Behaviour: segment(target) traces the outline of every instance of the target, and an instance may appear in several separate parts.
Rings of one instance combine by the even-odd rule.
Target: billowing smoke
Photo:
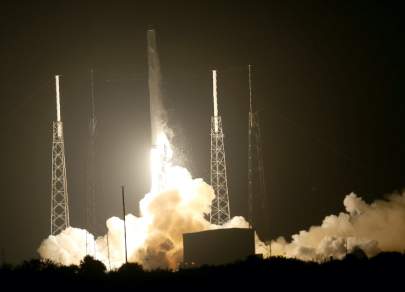
[[[235,217],[224,226],[213,225],[204,218],[209,211],[211,202],[214,197],[213,189],[201,179],[193,179],[185,168],[174,166],[167,172],[169,182],[162,192],[148,193],[140,202],[141,217],[137,217],[130,214],[126,216],[127,234],[127,249],[129,262],[135,262],[141,264],[145,269],[163,268],[175,269],[181,261],[183,256],[182,235],[184,233],[220,228],[229,228],[233,227],[248,228],[248,224],[243,217]],[[85,230],[71,227],[55,236],[50,236],[44,240],[38,250],[41,257],[64,265],[78,264],[87,253],[102,261],[109,268],[117,268],[125,262],[124,224],[122,220],[115,216],[107,220],[108,238],[107,243],[107,234],[94,240],[94,237]],[[264,244],[257,240],[259,248],[263,248]]]
[[[237,216],[223,226],[214,225],[207,221],[205,215],[209,212],[211,202],[214,197],[213,189],[201,179],[193,179],[185,168],[174,166],[167,173],[169,183],[164,191],[153,193],[148,193],[140,202],[141,217],[137,217],[130,214],[126,215],[128,260],[142,265],[145,269],[165,268],[176,269],[183,258],[182,235],[184,233],[221,228],[248,228],[248,223],[243,217]],[[282,256],[304,260],[320,261],[332,258],[339,259],[356,249],[361,249],[370,257],[382,251],[396,251],[403,252],[405,248],[405,193],[388,195],[387,200],[377,200],[369,205],[353,193],[346,196],[343,202],[346,210],[337,215],[327,216],[320,226],[312,226],[308,231],[302,231],[292,236],[292,241],[288,242],[282,237],[266,245],[256,236],[256,252],[267,256]],[[96,239],[85,230],[71,227],[55,236],[50,236],[44,240],[38,250],[41,257],[64,265],[79,264],[85,255],[89,254],[100,260],[110,269],[118,268],[125,262],[124,225],[120,218],[112,217],[105,222],[109,233]]]
[[[343,203],[347,212],[342,212],[338,215],[331,215],[326,217],[320,226],[312,226],[308,231],[302,231],[292,236],[292,242],[287,242],[283,237],[271,242],[271,247],[272,255],[276,255],[296,258],[304,260],[313,260],[320,261],[331,258],[340,259],[356,249],[362,249],[368,257],[375,255],[381,251],[394,251],[401,252],[405,251],[405,191],[403,194],[395,193],[388,196],[386,200],[378,200],[370,204],[368,204],[355,194],[352,193],[346,196]]]

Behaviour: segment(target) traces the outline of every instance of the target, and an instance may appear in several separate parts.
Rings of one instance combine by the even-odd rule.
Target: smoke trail
[[[405,192],[401,193],[396,193],[389,195],[386,200],[377,200],[369,205],[354,193],[347,195],[343,201],[346,211],[336,215],[331,215],[326,217],[320,226],[312,226],[308,231],[302,231],[292,236],[292,241],[288,243],[283,237],[271,242],[271,247],[272,255],[277,255],[298,258],[304,260],[322,260],[330,258],[340,259],[357,248],[361,249],[369,256],[373,256],[382,251],[392,251],[403,252],[405,249]]]

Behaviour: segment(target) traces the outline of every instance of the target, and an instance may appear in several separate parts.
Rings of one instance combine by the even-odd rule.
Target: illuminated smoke
[[[362,249],[368,256],[372,256],[382,251],[392,251],[403,252],[405,249],[405,193],[400,194],[396,193],[387,197],[387,200],[378,200],[368,204],[355,194],[351,193],[345,197],[343,203],[347,212],[342,212],[338,215],[331,215],[326,217],[320,226],[312,226],[308,231],[302,231],[292,236],[292,241],[288,242],[282,237],[271,243],[271,247],[272,255],[277,255],[307,260],[315,260],[320,261],[331,258],[339,259],[358,248]]]
[[[192,232],[221,228],[230,228],[235,227],[248,228],[248,224],[243,217],[235,217],[223,226],[213,225],[204,218],[209,213],[211,201],[215,198],[213,188],[200,179],[193,179],[188,171],[184,168],[167,164],[165,168],[165,185],[163,190],[149,192],[140,202],[140,218],[130,214],[126,215],[128,261],[141,264],[145,269],[165,268],[176,269],[182,260],[183,254],[182,234]],[[41,258],[51,260],[62,265],[79,264],[81,259],[86,255],[86,230],[70,227],[58,235],[49,237],[43,241],[38,250]],[[107,268],[118,268],[125,262],[124,225],[122,220],[116,217],[112,217],[106,221],[108,232],[108,246],[107,242],[107,234],[94,240],[91,234],[87,234],[87,249],[88,253],[104,263]],[[259,250],[265,245],[257,239]]]
[[[170,175],[171,161],[173,157],[173,151],[170,144],[168,139],[164,132],[161,132],[157,135],[155,143],[152,147],[150,154],[151,183],[151,192],[154,193],[167,188],[170,184],[168,176]]]
[[[94,254],[94,236],[89,233],[84,229],[74,228],[69,227],[62,232],[56,236],[50,235],[41,245],[38,251],[41,256],[41,258],[48,259],[56,263],[59,263],[63,265],[79,264],[80,262],[86,254],[86,249],[89,254]]]
[[[128,260],[140,264],[146,269],[165,268],[176,269],[181,262],[183,257],[182,234],[192,232],[222,228],[248,228],[249,224],[243,217],[237,216],[222,226],[214,225],[207,221],[205,216],[210,210],[210,204],[214,197],[213,189],[201,179],[193,179],[187,169],[177,166],[172,166],[168,160],[161,169],[163,156],[159,154],[156,161],[151,160],[152,171],[156,170],[163,171],[165,183],[163,189],[157,188],[146,195],[140,202],[140,218],[130,214],[126,215]],[[390,195],[387,200],[378,200],[369,205],[353,193],[346,196],[343,202],[346,210],[338,215],[327,216],[320,226],[313,226],[307,231],[301,231],[293,236],[290,243],[281,237],[267,245],[256,236],[256,252],[267,256],[282,256],[299,259],[320,261],[331,258],[340,259],[357,248],[361,249],[370,257],[381,251],[405,251],[405,193]],[[120,218],[112,217],[106,221],[109,245],[107,245],[107,234],[94,240],[93,235],[82,229],[70,227],[55,236],[50,236],[44,240],[38,250],[41,257],[64,265],[79,264],[86,252],[104,263],[108,269],[118,268],[125,262],[124,225]],[[171,147],[168,152],[172,156]],[[157,163],[157,168],[152,164]],[[167,137],[163,141],[168,142]]]

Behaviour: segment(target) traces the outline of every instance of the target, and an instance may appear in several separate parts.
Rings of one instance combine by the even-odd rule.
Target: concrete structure
[[[183,234],[184,259],[183,261],[185,266],[195,266],[197,267],[203,265],[219,265],[232,263],[239,260],[243,260],[255,254],[254,229],[232,228],[227,229],[221,229],[190,233]]]

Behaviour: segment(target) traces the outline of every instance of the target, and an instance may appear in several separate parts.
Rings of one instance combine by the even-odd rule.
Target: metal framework
[[[86,228],[91,232],[96,233],[96,195],[95,172],[95,154],[96,130],[96,126],[97,122],[95,112],[95,105],[94,82],[94,73],[92,69],[91,72],[91,115],[89,123],[89,140],[87,174],[87,179],[86,202]]]
[[[69,216],[68,197],[67,188],[66,169],[64,149],[63,128],[62,122],[53,122],[53,133],[52,156],[52,183],[51,206],[51,234],[56,235],[69,226]],[[59,137],[58,132],[62,133]]]
[[[211,119],[211,146],[210,151],[211,155],[210,164],[210,181],[215,193],[215,198],[212,202],[210,216],[210,222],[214,224],[221,225],[229,221],[230,219],[230,211],[227,180],[226,163],[224,145],[224,137],[221,118],[218,114],[217,99],[216,76],[216,72],[214,69],[213,74],[213,85],[214,107],[214,115]]]
[[[65,155],[63,132],[63,124],[61,120],[60,113],[59,77],[55,75],[57,111],[57,121],[53,123],[53,132],[52,155],[52,183],[51,200],[51,234],[54,235],[58,234],[66,228],[70,226],[69,219],[69,213],[68,198],[66,172]]]
[[[266,185],[264,173],[264,167],[262,151],[261,134],[258,112],[253,112],[252,95],[251,66],[249,64],[249,110],[248,133],[248,196],[249,222],[252,227],[257,228],[258,223],[262,220],[265,215],[264,213],[265,203]]]

